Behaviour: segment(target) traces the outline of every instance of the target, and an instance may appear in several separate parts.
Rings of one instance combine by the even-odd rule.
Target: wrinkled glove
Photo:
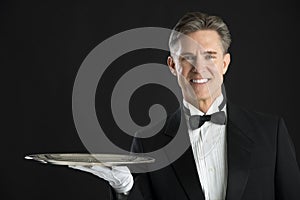
[[[114,189],[117,193],[126,193],[130,191],[132,187],[134,182],[133,177],[128,167],[124,166],[114,166],[110,167],[100,166],[68,166],[71,168],[80,170],[91,173],[109,182],[109,183]]]

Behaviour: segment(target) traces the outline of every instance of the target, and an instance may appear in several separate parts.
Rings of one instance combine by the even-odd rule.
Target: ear
[[[227,72],[231,59],[230,55],[231,54],[227,53],[224,55],[223,62],[223,75]]]
[[[177,72],[176,71],[174,59],[170,56],[168,56],[167,61],[167,63],[171,72],[174,76],[177,76]]]

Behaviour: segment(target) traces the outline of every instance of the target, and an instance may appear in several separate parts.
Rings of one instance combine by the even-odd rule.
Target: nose
[[[197,56],[193,64],[192,65],[193,69],[192,67],[192,71],[196,73],[197,72],[199,73],[204,70],[207,66],[207,64],[203,56],[204,55],[197,55]]]

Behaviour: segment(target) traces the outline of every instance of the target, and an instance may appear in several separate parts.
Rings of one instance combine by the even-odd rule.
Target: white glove
[[[110,167],[100,166],[68,166],[71,168],[80,170],[91,173],[109,182],[109,183],[114,189],[117,193],[125,193],[130,191],[132,187],[134,182],[133,177],[128,167],[124,166],[114,166]]]

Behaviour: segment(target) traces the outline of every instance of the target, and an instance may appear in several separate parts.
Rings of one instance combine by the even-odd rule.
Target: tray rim
[[[125,154],[105,153],[55,153],[40,153],[36,154],[31,154],[27,155],[24,157],[25,159],[38,161],[45,164],[65,165],[69,165],[69,166],[73,165],[88,166],[93,166],[97,165],[104,166],[120,166],[136,164],[146,164],[155,162],[155,158],[148,156],[142,156],[138,154],[134,153],[130,154]],[[101,155],[110,156],[132,156],[145,159],[146,160],[134,161],[121,161],[101,162],[99,159],[99,162],[86,162],[61,160],[49,159],[42,156],[46,156],[47,155],[53,155],[60,156],[58,155],[66,156],[70,156],[74,155],[83,156],[87,155],[90,156],[103,156]]]

